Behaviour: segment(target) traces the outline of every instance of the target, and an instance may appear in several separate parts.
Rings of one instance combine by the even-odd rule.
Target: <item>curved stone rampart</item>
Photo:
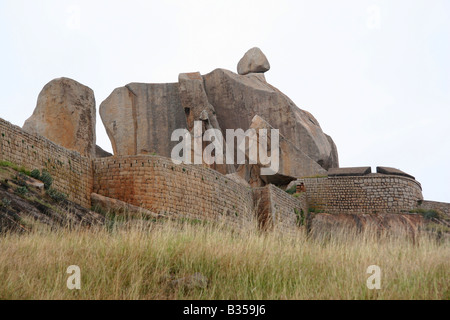
[[[301,182],[305,183],[308,198],[309,206],[317,211],[321,211],[334,214],[345,213],[405,213],[418,207],[418,201],[423,200],[422,191],[420,183],[413,179],[402,176],[379,174],[369,174],[364,176],[339,176],[316,178],[306,178],[297,180],[296,184]]]

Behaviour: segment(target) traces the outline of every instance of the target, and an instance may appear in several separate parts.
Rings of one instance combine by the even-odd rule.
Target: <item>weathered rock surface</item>
[[[309,227],[310,235],[315,238],[320,238],[333,236],[334,237],[338,236],[349,237],[361,232],[367,232],[374,235],[379,234],[388,234],[416,236],[425,225],[426,221],[422,216],[413,214],[391,214],[387,213],[383,214],[334,214],[318,213],[309,217]]]
[[[400,170],[395,168],[385,167],[377,167],[377,173],[383,174],[396,175],[407,177],[415,180],[415,177],[404,172]]]
[[[132,216],[141,217],[160,218],[164,218],[164,216],[160,214],[157,214],[146,209],[132,205],[128,203],[115,199],[104,196],[95,193],[91,193],[91,198],[92,206],[94,207],[101,208],[102,210],[114,212],[115,214],[124,216],[129,217],[134,217]]]
[[[179,89],[181,104],[185,111],[187,122],[187,130],[192,131],[194,127],[194,121],[207,121],[207,129],[213,128],[220,129],[214,108],[209,102],[204,88],[203,79],[199,72],[193,73],[183,73],[179,75]]]
[[[242,59],[239,62],[237,68],[238,74],[245,75],[251,73],[262,73],[266,72],[270,69],[270,65],[268,59],[260,49],[255,47],[246,52]]]
[[[331,153],[329,158],[328,159],[328,163],[325,163],[323,167],[328,168],[335,168],[339,167],[339,159],[338,154],[337,147],[330,135],[325,134],[331,147]]]
[[[235,182],[247,187],[250,187],[250,184],[244,179],[236,172],[235,173],[231,173],[226,175],[227,177]]]
[[[348,167],[346,168],[333,168],[328,171],[328,175],[331,176],[361,176],[366,175],[371,173],[371,167]]]
[[[65,78],[59,78],[53,80],[44,86],[38,97],[37,104],[32,116],[26,120],[23,129],[33,134],[42,135],[55,143],[68,149],[76,151],[85,156],[95,157],[96,137],[95,129],[96,121],[96,112],[94,92],[89,88],[71,79]]]
[[[286,96],[277,89],[266,82],[256,74],[250,74],[243,76],[238,75],[230,71],[222,69],[217,69],[203,77],[209,102],[214,106],[221,129],[248,129],[254,116],[259,115],[273,127],[279,129],[281,134],[296,147],[327,170],[333,167],[338,167],[336,148],[329,137],[324,134],[318,122],[310,113],[300,109]]]
[[[114,155],[158,154],[166,157],[170,157],[172,149],[179,142],[170,142],[173,130],[187,127],[186,119],[181,102],[177,83],[165,84],[154,84],[132,83],[127,86],[115,89],[111,95],[100,105],[100,115],[112,144]]]
[[[320,165],[296,147],[281,134],[279,136],[279,155],[278,172],[274,174],[265,175],[261,173],[261,168],[267,168],[271,165],[263,165],[258,158],[258,165],[242,165],[238,171],[241,177],[254,187],[259,187],[269,183],[277,185],[286,185],[297,178],[302,177],[318,175],[328,173]],[[271,130],[274,129],[270,124],[257,115],[253,119],[249,129],[255,129],[256,135],[254,144],[259,146],[260,138],[260,130],[264,129],[268,132],[267,141],[267,149],[269,152],[269,157],[271,156],[270,152],[273,141],[272,142]],[[247,160],[249,157],[248,144],[246,154]]]
[[[99,158],[104,158],[112,156],[112,154],[104,150],[104,149],[97,145],[96,148],[96,157]]]
[[[24,177],[26,185],[28,186],[27,197],[19,196],[15,190],[23,184],[20,179],[13,179],[19,174],[11,169],[5,170],[1,173],[0,195],[1,202],[0,209],[0,234],[8,232],[29,232],[35,228],[38,230],[45,226],[57,229],[63,229],[70,225],[72,227],[82,226],[103,225],[105,218],[101,215],[91,211],[79,205],[67,200],[60,202],[50,199],[43,191],[43,185],[40,181],[28,177]]]
[[[194,121],[202,121],[202,135],[206,130],[213,129],[221,129],[217,119],[215,109],[209,102],[205,90],[202,76],[198,72],[194,73],[183,73],[179,75],[179,93],[182,107],[186,116],[187,128],[194,137]],[[211,164],[210,167],[223,174],[232,173],[235,171],[234,166],[223,164]],[[203,151],[207,143],[203,143],[201,150]],[[194,148],[194,139],[192,143],[192,148]],[[193,150],[192,152],[192,158],[194,155]],[[225,153],[225,148],[222,152]]]
[[[267,83],[263,74],[253,72],[246,75],[239,75],[223,69],[217,69],[204,76],[198,73],[184,73],[179,75],[178,83],[170,84],[144,84],[133,83],[115,90],[100,106],[100,115],[112,144],[115,155],[156,154],[170,158],[172,150],[180,141],[171,142],[171,134],[176,129],[187,129],[193,137],[194,121],[202,121],[202,133],[209,129],[220,129],[225,139],[227,129],[241,129],[245,131],[249,129],[255,115],[259,115],[272,127],[280,130],[286,150],[296,151],[294,155],[285,154],[285,169],[296,177],[324,172],[314,162],[326,170],[339,166],[338,161],[337,149],[332,139],[324,133],[316,119],[308,112],[300,109],[286,96],[274,87]],[[214,164],[210,167],[224,174],[233,173],[241,169],[241,177],[257,174],[257,168]],[[256,54],[246,54],[246,58],[257,56],[259,60],[263,56]],[[204,143],[197,150],[203,149],[210,143]]]

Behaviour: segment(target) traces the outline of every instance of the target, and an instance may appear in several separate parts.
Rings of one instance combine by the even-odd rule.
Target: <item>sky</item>
[[[249,1],[245,0],[119,1],[0,0],[0,97],[0,117],[20,127],[33,112],[39,93],[46,83],[58,77],[69,77],[93,89],[98,107],[114,89],[132,82],[158,83],[177,82],[179,73],[200,71],[204,75],[219,67],[236,72],[237,63],[247,50],[256,46],[262,49],[271,64],[271,70],[265,74],[267,81],[289,96],[299,108],[309,111],[316,117],[325,133],[329,134],[337,145],[341,167],[371,166],[374,173],[377,166],[395,167],[412,175],[422,184],[424,199],[450,202],[450,18],[450,0],[423,1],[381,0]],[[112,148],[100,118],[97,113],[97,144],[109,152]]]

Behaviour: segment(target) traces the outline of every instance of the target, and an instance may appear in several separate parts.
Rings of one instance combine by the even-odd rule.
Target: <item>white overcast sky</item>
[[[389,0],[315,1],[231,1],[174,1],[70,1],[0,0],[0,97],[0,117],[20,126],[33,112],[39,92],[46,83],[55,78],[70,77],[94,89],[97,106],[116,88],[131,82],[163,83],[176,82],[179,73],[200,71],[203,75],[219,67],[235,71],[240,58],[250,47],[259,46],[268,58],[272,68],[266,75],[267,81],[287,94],[299,107],[312,113],[319,121],[323,130],[337,143],[341,167],[360,166],[388,166],[398,168],[414,176],[421,182],[425,199],[450,202],[450,0],[411,1]],[[97,120],[97,144],[111,152],[111,146],[98,115]]]

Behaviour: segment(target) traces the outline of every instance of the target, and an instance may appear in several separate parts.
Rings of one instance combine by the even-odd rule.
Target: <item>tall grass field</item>
[[[310,238],[300,229],[297,234],[285,235],[275,232],[260,233],[254,230],[238,231],[210,225],[166,221],[162,223],[136,223],[86,229],[38,230],[25,234],[9,234],[0,236],[0,299],[214,299],[247,299],[251,300],[306,299],[441,299],[446,300],[450,298],[450,254],[449,245],[424,236],[415,238],[375,235],[368,232],[361,234],[344,233],[326,238]],[[208,280],[206,286],[195,286],[173,285],[175,279],[181,279],[199,273]],[[380,289],[369,289],[366,282],[371,275],[367,270],[372,264],[380,267]],[[68,279],[71,275],[66,269],[73,265],[78,266],[80,271],[80,289],[70,290],[67,285]]]

